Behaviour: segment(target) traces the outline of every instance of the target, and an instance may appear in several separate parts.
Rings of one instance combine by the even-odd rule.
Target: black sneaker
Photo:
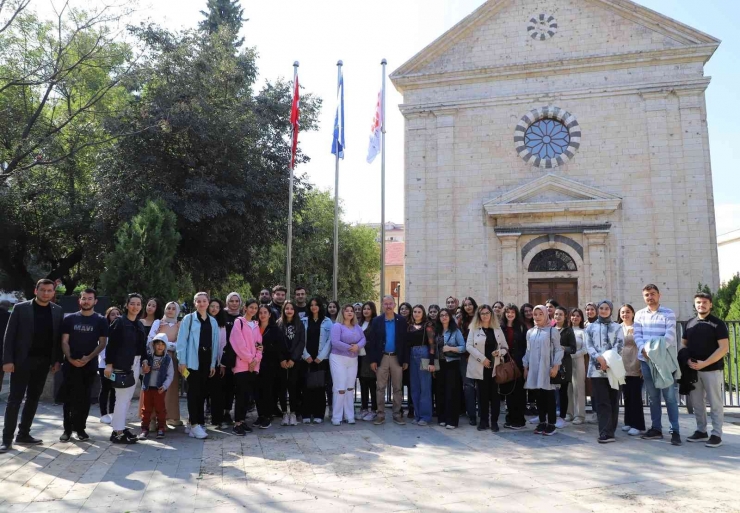
[[[16,437],[15,442],[19,444],[28,445],[38,445],[44,442],[40,439],[35,438],[28,434],[18,434]]]
[[[687,438],[688,443],[689,442],[705,442],[709,440],[710,439],[709,434],[705,432],[695,431],[695,433]]]
[[[163,439],[165,436],[165,431],[161,429],[159,430],[158,430],[156,435],[156,439]]]
[[[602,435],[597,439],[598,443],[603,444],[615,442],[617,440],[612,436]]]
[[[489,426],[485,424],[481,423],[477,428],[478,431],[484,431],[489,429]]]
[[[679,433],[674,432],[671,436],[671,444],[675,446],[680,446],[682,445],[682,441]]]
[[[243,424],[235,424],[232,429],[232,433],[236,436],[245,436],[246,432],[243,427]]]
[[[85,431],[86,430],[81,430],[76,433],[76,437],[78,441],[85,442],[90,440],[90,438]]]
[[[245,422],[242,423],[242,427],[245,433],[252,433],[253,431],[253,429]]]
[[[534,432],[534,434],[539,435],[543,434],[547,426],[547,424],[545,423],[539,423],[535,429]]]
[[[470,418],[469,420],[469,424],[472,426],[476,426],[477,422],[478,421],[474,418]]]
[[[70,441],[71,437],[71,432],[65,431],[59,438],[60,441],[65,443]]]
[[[545,429],[543,433],[543,435],[547,436],[551,436],[555,434],[557,430],[556,426],[552,424],[547,424]]]
[[[262,423],[260,423],[258,427],[261,429],[267,429],[271,427],[271,422],[269,418],[264,418],[266,419],[263,419]]]
[[[491,426],[491,431],[495,433],[499,432],[499,427],[497,423],[493,423]]]
[[[230,414],[230,412],[225,412],[222,419],[222,423],[227,423],[225,424],[231,425],[234,423]]]
[[[138,436],[134,434],[127,428],[126,428],[123,430],[123,434],[129,439],[134,441],[138,439]]]
[[[0,453],[5,453],[9,451],[12,447],[12,443],[10,442],[2,442],[2,444],[0,444]]]
[[[722,443],[722,439],[718,436],[714,435],[712,435],[709,439],[705,445],[706,447],[713,448],[717,448],[721,446],[723,442]]]
[[[126,436],[125,432],[120,433],[113,431],[110,438],[110,441],[115,444],[135,444],[137,439],[131,439]]]
[[[646,433],[641,436],[641,439],[648,440],[658,440],[663,439],[663,435],[662,432],[656,429],[652,428],[650,428]]]

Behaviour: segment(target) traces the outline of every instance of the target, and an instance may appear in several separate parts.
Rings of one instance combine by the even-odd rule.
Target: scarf
[[[177,302],[172,301],[166,304],[165,308],[165,312],[170,305],[173,305],[175,308],[175,313],[174,318],[168,317],[166,315],[162,318],[161,322],[171,326],[177,324],[177,320],[179,316],[180,311],[180,307]]]

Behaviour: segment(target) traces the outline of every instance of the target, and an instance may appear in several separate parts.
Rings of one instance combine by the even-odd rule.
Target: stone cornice
[[[542,234],[546,235],[568,233],[588,233],[592,232],[605,233],[609,233],[611,226],[610,222],[598,224],[581,224],[559,225],[535,226],[496,227],[495,226],[494,231],[499,238],[526,235],[538,235]]]
[[[561,214],[576,213],[587,213],[591,214],[600,213],[607,213],[615,211],[621,203],[621,199],[611,199],[607,200],[577,200],[550,202],[498,204],[488,205],[485,206],[486,213],[491,216],[500,217],[522,215],[563,213]]]
[[[701,78],[678,81],[651,83],[640,83],[625,85],[607,86],[595,88],[572,89],[503,96],[452,101],[442,101],[413,104],[401,104],[399,108],[404,116],[416,115],[427,112],[436,112],[440,110],[477,108],[503,105],[540,103],[547,104],[558,101],[599,97],[607,97],[638,94],[644,96],[666,97],[670,93],[694,95],[700,95],[705,91],[711,80],[710,76]]]
[[[659,50],[634,52],[573,58],[554,61],[545,61],[498,66],[467,70],[453,71],[438,73],[411,73],[404,75],[392,76],[391,79],[396,89],[402,92],[411,89],[516,79],[521,78],[532,78],[557,74],[567,74],[650,66],[697,62],[705,64],[717,49],[718,44],[708,43],[700,45]]]

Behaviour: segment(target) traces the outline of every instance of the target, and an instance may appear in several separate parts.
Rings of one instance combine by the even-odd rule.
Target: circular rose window
[[[552,168],[560,166],[572,159],[580,146],[581,132],[578,122],[574,116],[566,111],[557,107],[548,106],[538,109],[534,109],[521,118],[515,130],[514,139],[516,151],[524,161],[536,167],[547,168]]]

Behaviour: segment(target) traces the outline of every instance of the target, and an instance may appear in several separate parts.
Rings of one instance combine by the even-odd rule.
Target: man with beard
[[[307,292],[305,288],[301,286],[297,286],[295,290],[295,307],[296,313],[302,321],[306,316],[308,311],[307,300]]]
[[[269,305],[271,311],[274,319],[276,321],[281,317],[283,304],[285,303],[287,291],[286,287],[281,285],[275,285],[272,290],[272,301]]]

